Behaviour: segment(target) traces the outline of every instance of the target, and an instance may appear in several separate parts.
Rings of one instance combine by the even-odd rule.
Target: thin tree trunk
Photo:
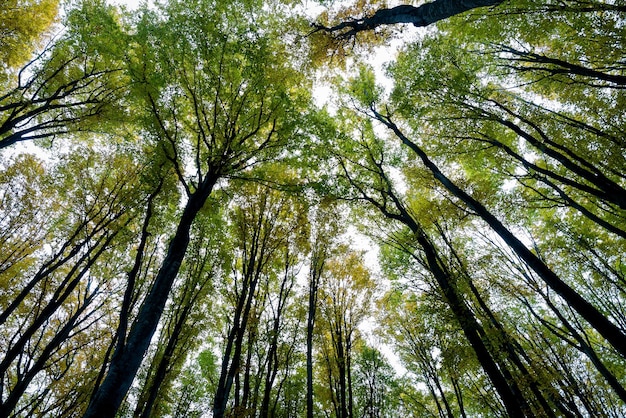
[[[370,202],[376,207],[388,218],[402,222],[411,230],[424,254],[427,267],[437,282],[442,293],[463,332],[473,349],[479,362],[499,395],[509,416],[514,417],[525,417],[527,406],[520,393],[514,393],[507,380],[489,351],[483,339],[485,333],[459,292],[450,273],[442,263],[436,249],[420,225],[407,211],[392,190],[390,181],[382,171],[382,167],[376,163],[383,183],[386,184],[384,192],[386,198],[383,204],[366,195],[362,189],[355,185],[363,194],[363,198]],[[387,200],[391,201],[399,213],[390,213],[386,206]],[[344,165],[344,170],[347,175],[347,170]]]
[[[337,363],[339,375],[338,378],[339,390],[338,395],[341,414],[339,418],[348,418],[347,397],[346,358],[345,357],[343,337],[339,324],[337,322],[334,333],[336,339],[335,344],[337,359]]]
[[[283,313],[286,306],[294,284],[294,280],[290,275],[290,267],[291,267],[289,250],[285,256],[285,268],[281,285],[278,299],[272,323],[271,336],[268,352],[267,368],[265,380],[264,390],[259,417],[264,418],[269,417],[270,411],[270,403],[271,391],[278,373],[279,369],[278,347],[279,337],[283,320]]]
[[[450,418],[454,418],[454,414],[452,412],[451,407],[448,401],[445,393],[441,384],[438,373],[436,371],[433,375],[433,380],[437,389],[441,396],[441,399],[444,405],[446,412],[447,417]]]
[[[458,403],[460,413],[462,418],[467,418],[467,416],[464,409],[464,404],[462,392],[457,379],[453,377],[451,377],[451,381],[454,389],[455,396],[457,400],[457,405]]]
[[[246,359],[243,374],[242,394],[239,404],[245,411],[249,408],[251,401],[251,376],[252,362],[253,346],[256,339],[256,335],[257,331],[255,326],[248,329],[246,346],[247,345]],[[257,322],[258,318],[254,321]]]
[[[347,378],[348,400],[348,418],[354,418],[354,404],[352,382],[352,371],[351,367],[352,363],[351,361],[352,357],[352,347],[351,336],[348,336],[346,343],[346,374]]]
[[[169,337],[163,354],[159,361],[155,374],[151,381],[148,390],[148,396],[143,405],[138,405],[134,413],[134,417],[148,418],[150,417],[160,389],[171,367],[171,361],[177,346],[180,340],[181,334],[191,309],[190,305],[184,306],[175,323],[174,329]]]
[[[324,265],[326,253],[325,247],[321,249],[316,248],[312,256],[309,278],[308,301],[307,322],[306,345],[306,375],[307,381],[306,404],[306,414],[307,418],[313,418],[314,414],[313,391],[313,341],[314,329],[317,305],[317,301],[319,284]]]
[[[227,347],[227,353],[233,352],[232,359],[225,354],[222,366],[222,370],[214,401],[213,412],[214,418],[221,418],[225,415],[229,394],[235,377],[239,371],[243,346],[243,340],[251,308],[259,278],[259,274],[250,268],[249,270],[255,277],[250,278],[248,284],[249,288],[245,294],[241,296],[241,301],[237,310],[233,326]],[[252,257],[250,266],[255,260]]]

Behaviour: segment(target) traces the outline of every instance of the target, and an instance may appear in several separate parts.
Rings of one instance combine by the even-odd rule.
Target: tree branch
[[[438,21],[443,20],[476,8],[499,5],[504,0],[437,0],[418,6],[406,5],[402,5],[391,8],[378,9],[372,16],[355,19],[346,20],[335,25],[328,27],[317,23],[311,24],[315,28],[313,32],[322,31],[333,34],[339,38],[351,38],[360,32],[372,30],[380,26],[404,23],[412,24],[417,27],[425,27]]]

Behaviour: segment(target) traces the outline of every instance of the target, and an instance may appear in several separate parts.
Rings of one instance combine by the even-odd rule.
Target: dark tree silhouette
[[[422,27],[430,25],[438,21],[443,20],[476,8],[492,6],[496,6],[503,2],[503,0],[437,0],[418,6],[406,5],[402,5],[391,8],[385,8],[377,10],[372,16],[351,19],[343,21],[333,26],[328,27],[320,24],[313,24],[315,31],[324,31],[332,34],[340,38],[349,38],[354,36],[360,32],[372,30],[380,26],[397,24],[402,23],[412,24],[417,27]]]

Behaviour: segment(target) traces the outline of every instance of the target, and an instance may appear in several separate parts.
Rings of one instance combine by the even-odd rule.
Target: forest
[[[0,417],[274,417],[333,418],[626,417],[626,3],[622,0],[279,0],[156,0],[132,6],[105,0],[0,0]]]

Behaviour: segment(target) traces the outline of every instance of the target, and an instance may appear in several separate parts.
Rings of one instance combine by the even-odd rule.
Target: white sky
[[[112,4],[119,5],[124,5],[130,9],[134,9],[138,7],[142,0],[110,0],[111,5]]]

